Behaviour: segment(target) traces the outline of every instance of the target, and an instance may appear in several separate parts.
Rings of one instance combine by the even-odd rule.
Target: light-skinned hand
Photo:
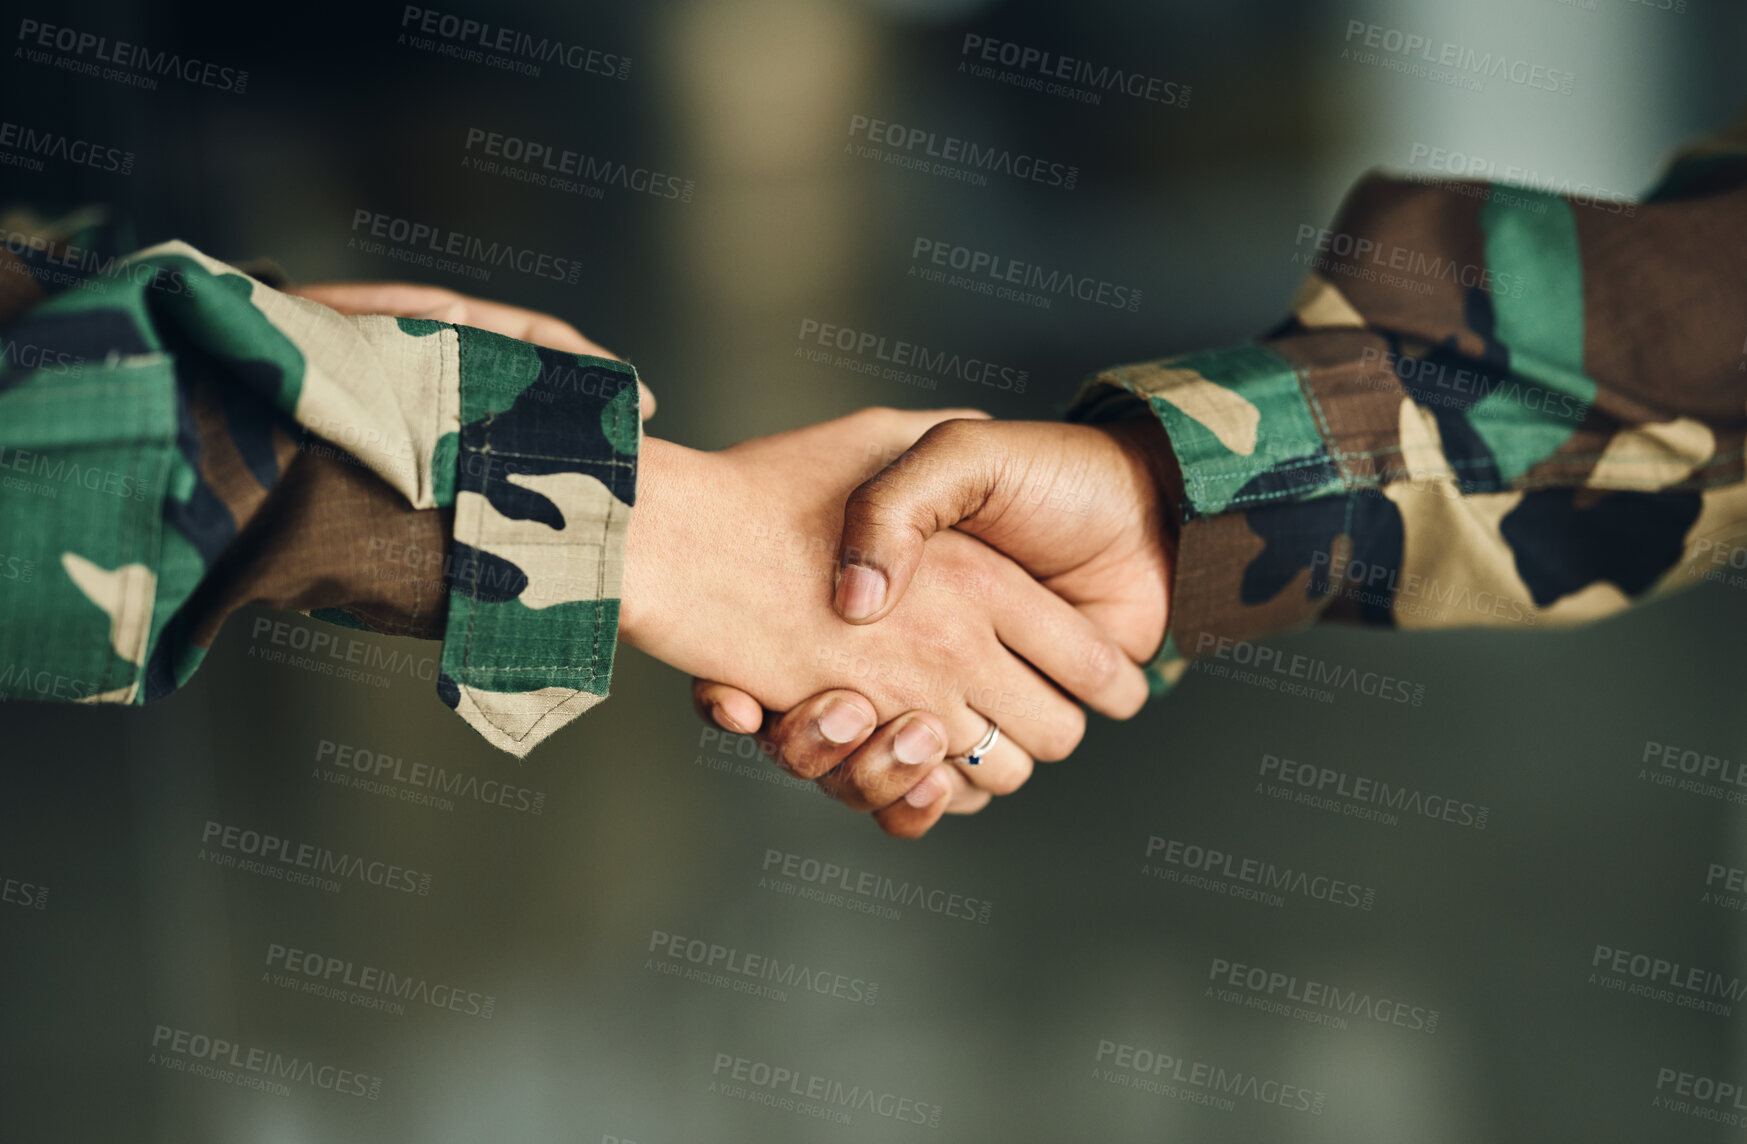
[[[1107,632],[1129,661],[1144,661],[1156,651],[1165,631],[1176,536],[1170,512],[1180,500],[1179,476],[1164,433],[1149,417],[1094,426],[978,420],[944,421],[851,495],[846,505],[835,606],[853,623],[876,623],[889,614],[910,587],[927,540],[946,528],[972,533],[1010,557]],[[853,695],[817,696],[785,714],[764,715],[752,697],[724,684],[698,680],[693,693],[699,710],[725,729],[758,734],[767,752],[797,774],[829,777],[823,785],[856,809],[872,809],[883,829],[910,837],[929,829],[942,812],[972,813],[1025,779],[1009,771],[963,766],[942,769],[934,778],[950,796],[942,803],[923,792],[929,815],[919,815],[893,780],[906,772],[890,765],[885,727],[838,744],[820,731],[820,713],[830,704],[854,703]],[[1120,718],[1134,713],[1125,708],[1105,712]]]
[[[961,755],[996,721],[1004,738],[977,769],[987,782],[1011,787],[1028,775],[1033,761],[1065,758],[1083,735],[1085,715],[1069,696],[1110,714],[1130,715],[1146,698],[1145,677],[1115,641],[1011,560],[968,535],[948,529],[921,546],[906,581],[909,592],[876,624],[848,625],[831,610],[844,500],[866,476],[868,454],[893,455],[942,420],[967,420],[965,411],[909,412],[876,409],[710,454],[646,439],[627,548],[620,630],[627,642],[694,675],[719,680],[746,695],[753,709],[791,710],[824,690],[848,690],[866,699],[856,731],[824,703],[813,723],[830,726],[845,743],[910,712],[940,742],[923,763],[905,762],[908,791],[946,754]],[[900,725],[876,738],[903,760],[906,737]],[[945,799],[954,789],[943,779],[936,798]]]

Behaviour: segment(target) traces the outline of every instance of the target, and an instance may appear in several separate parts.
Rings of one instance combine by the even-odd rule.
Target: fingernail
[[[946,792],[946,781],[938,767],[904,795],[906,803],[921,810],[931,805]]]
[[[727,713],[725,708],[719,703],[713,703],[711,709],[713,721],[720,727],[731,732],[744,734],[745,730]]]
[[[854,620],[864,619],[876,613],[884,604],[887,590],[886,578],[882,573],[861,565],[851,564],[841,569],[837,589],[838,608],[845,619]]]
[[[909,765],[917,765],[928,761],[945,748],[944,744],[929,725],[919,720],[914,720],[899,730],[895,737],[893,751],[899,762]]]
[[[818,728],[822,737],[834,744],[848,743],[863,734],[872,725],[864,709],[842,700],[830,705],[817,721]]]

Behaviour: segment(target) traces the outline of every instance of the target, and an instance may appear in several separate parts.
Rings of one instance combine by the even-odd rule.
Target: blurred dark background
[[[1646,743],[1747,760],[1739,653],[1747,622],[1742,591],[1709,584],[1581,632],[1394,635],[1326,629],[1292,638],[1293,649],[1423,685],[1420,707],[1344,692],[1323,704],[1196,673],[1128,725],[1095,722],[1082,749],[1011,797],[908,845],[773,773],[746,745],[693,724],[683,677],[623,648],[612,699],[519,764],[492,751],[442,707],[416,669],[353,682],[275,661],[251,614],[234,619],[189,688],[145,710],[0,709],[0,877],[46,889],[39,904],[0,903],[0,1138],[9,1141],[399,1141],[1714,1140],[1741,1130],[1700,1114],[1747,1115],[1692,1078],[1747,1084],[1739,1002],[1725,1015],[1611,990],[1593,975],[1597,945],[1744,975],[1740,909],[1705,898],[1711,867],[1747,868],[1742,806],[1653,784]],[[546,62],[531,76],[430,50],[402,4],[9,6],[13,34],[31,19],[248,71],[242,93],[167,77],[150,90],[9,52],[0,119],[133,152],[132,173],[0,165],[0,200],[48,209],[107,202],[141,245],[178,236],[225,260],[272,258],[295,280],[411,278],[552,312],[633,361],[662,402],[650,433],[708,449],[874,405],[977,405],[998,416],[1055,417],[1091,369],[1244,339],[1280,318],[1298,280],[1296,229],[1329,220],[1346,185],[1373,166],[1438,175],[1434,151],[1627,196],[1646,188],[1673,147],[1734,117],[1747,90],[1739,59],[1747,13],[1720,0],[1293,3],[1020,4],[955,0],[698,0],[692,3],[486,4],[434,9],[631,61],[623,79]],[[1041,310],[908,277],[918,236],[1089,275],[1142,291],[1135,313],[1064,300]],[[574,286],[500,269],[483,281],[374,255],[352,243],[357,211],[375,211],[587,263]],[[1574,74],[1569,96],[1493,81],[1474,92],[1342,57],[1352,20],[1503,53]],[[207,822],[272,833],[432,874],[428,896],[351,881],[330,893],[203,859]],[[1072,190],[993,174],[982,187],[863,157],[848,129],[862,115],[1077,166]],[[1488,807],[1485,830],[1410,814],[1388,823],[1271,798],[1258,771],[1270,754]],[[1149,839],[1186,841],[1372,888],[1369,911],[1289,895],[1279,906],[1153,876]],[[1026,370],[1023,394],[940,377],[874,377],[799,353],[805,322],[839,325]],[[1140,73],[1188,89],[1176,106],[1107,92],[1094,104],[975,75],[967,34]],[[689,199],[608,183],[573,191],[474,170],[469,132],[502,133],[690,184]],[[342,747],[539,792],[540,814],[461,796],[446,807],[335,783]],[[1422,1024],[1265,1011],[1211,973],[1228,961],[1420,1009]],[[176,1066],[174,1029],[313,1063],[315,1072],[268,1092]],[[369,986],[326,997],[282,982],[290,949],[419,980],[426,997],[387,1011]],[[702,981],[661,932],[797,965],[858,999],[736,975]],[[812,861],[930,891],[887,918],[856,893],[803,898]],[[1181,1098],[1195,1064],[1256,1079],[1223,1107]],[[991,904],[984,921],[930,908],[933,890]],[[373,1098],[335,1090],[340,1068],[380,1081]],[[1316,1112],[1278,1106],[1282,1083],[1320,1094]],[[1172,1083],[1140,1051],[1183,1061],[1174,1093],[1135,1086]],[[761,1068],[795,1070],[799,1086],[761,1084]],[[417,662],[435,647],[380,639]]]

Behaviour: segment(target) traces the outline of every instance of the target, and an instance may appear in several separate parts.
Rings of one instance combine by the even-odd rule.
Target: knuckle
[[[906,712],[932,711],[939,705],[935,697],[931,695],[924,681],[914,676],[899,676],[886,682],[882,690],[881,698],[885,700],[889,708]]]
[[[1068,706],[1065,710],[1044,720],[1040,736],[1041,742],[1035,757],[1042,761],[1053,762],[1063,760],[1075,750],[1083,737],[1086,727],[1086,718],[1084,712],[1076,706]]]
[[[833,760],[821,757],[804,743],[790,740],[785,737],[775,743],[777,750],[773,757],[783,768],[797,777],[809,780],[818,779],[835,765]]]
[[[849,416],[857,423],[858,430],[867,434],[876,439],[882,439],[894,435],[896,427],[904,415],[902,411],[892,407],[875,405],[864,408]]]
[[[924,444],[945,446],[966,441],[978,437],[985,430],[985,422],[962,418],[953,418],[938,422],[929,428],[918,443],[919,448]]]
[[[892,498],[885,470],[857,486],[845,500],[844,516],[846,531],[858,528],[874,528],[882,523]]]
[[[910,645],[918,662],[941,664],[953,669],[959,678],[975,679],[978,669],[988,662],[987,649],[981,646],[982,641],[972,638],[971,634],[958,625],[945,621],[945,617],[929,617],[929,622],[916,624],[908,634]]]
[[[848,776],[848,785],[852,788],[854,797],[859,807],[866,808],[891,802],[902,797],[903,790],[892,791],[893,777],[888,771],[876,768],[863,768]]]
[[[1108,640],[1094,639],[1083,648],[1080,657],[1080,679],[1085,689],[1092,693],[1101,693],[1112,687],[1118,680],[1124,666],[1127,662],[1126,657]]]
[[[948,459],[963,453],[975,435],[977,422],[950,420],[937,423],[927,429],[911,448],[885,469],[885,474],[923,477],[935,473]]]

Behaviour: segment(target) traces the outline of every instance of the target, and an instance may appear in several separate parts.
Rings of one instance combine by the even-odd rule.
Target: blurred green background
[[[1342,691],[1325,704],[1198,673],[1125,726],[1096,720],[1081,750],[984,812],[900,844],[692,720],[683,677],[623,647],[612,699],[519,764],[489,749],[439,704],[417,666],[435,647],[371,637],[413,665],[360,683],[292,665],[253,612],[234,619],[189,688],[143,712],[10,705],[0,711],[0,1008],[0,1138],[10,1141],[459,1141],[1724,1140],[1741,1130],[1694,1112],[1747,1115],[1696,1078],[1747,1085],[1741,1007],[1715,1014],[1610,989],[1593,975],[1597,946],[1745,975],[1740,909],[1705,897],[1712,868],[1747,868],[1746,807],[1652,783],[1647,743],[1747,761],[1738,655],[1747,626],[1742,590],[1708,585],[1585,631],[1407,636],[1325,629],[1290,639],[1292,649],[1422,686],[1418,707]],[[625,79],[547,64],[533,77],[419,47],[404,4],[78,6],[14,14],[248,70],[243,94],[168,79],[152,92],[12,56],[1,80],[6,118],[134,151],[133,173],[0,167],[6,202],[114,204],[143,244],[178,236],[223,259],[273,258],[296,280],[411,277],[555,313],[633,361],[662,401],[649,432],[705,449],[877,405],[977,405],[998,416],[1053,417],[1096,367],[1239,340],[1277,321],[1297,283],[1296,230],[1329,221],[1345,187],[1369,167],[1427,171],[1434,150],[1627,195],[1648,186],[1669,150],[1734,115],[1743,97],[1743,8],[1710,0],[1661,7],[1633,2],[1008,4],[960,0],[700,0],[690,3],[499,4],[439,10],[630,59]],[[1064,301],[1040,310],[908,277],[918,236],[1072,270],[1143,291],[1138,313]],[[587,261],[574,287],[500,269],[484,282],[407,266],[348,244],[363,209]],[[1574,74],[1569,96],[1498,82],[1474,92],[1342,58],[1352,20],[1499,52]],[[1072,190],[993,175],[984,187],[905,169],[846,150],[854,115],[896,122],[1077,166]],[[800,354],[805,322],[841,325],[1026,370],[1025,391],[874,377]],[[1183,84],[1186,106],[1107,94],[1096,104],[1025,89],[961,69],[970,34]],[[595,195],[509,180],[467,167],[469,131],[498,132],[690,182],[689,201],[607,184]],[[1274,797],[1261,771],[1270,755],[1487,807],[1484,830],[1408,813],[1384,822]],[[210,824],[272,834],[431,875],[427,895],[347,879],[330,891],[211,861]],[[1352,883],[1372,892],[1369,910],[1288,894],[1275,904],[1159,875],[1172,840]],[[188,1071],[198,1036],[311,1064],[274,1092]],[[1231,984],[1237,964],[1407,1007],[1396,1023],[1339,1013]],[[407,799],[416,763],[476,782],[446,806]],[[291,950],[321,957],[351,992],[313,993]],[[359,749],[389,759],[378,788],[348,786]],[[396,1013],[368,968],[414,982]],[[1212,1104],[1192,1100],[1215,1070],[1238,1089]],[[476,796],[489,779],[526,791],[507,807]],[[867,886],[921,888],[906,904],[886,905]],[[291,616],[292,642],[337,630]],[[765,957],[787,985],[743,971]]]

